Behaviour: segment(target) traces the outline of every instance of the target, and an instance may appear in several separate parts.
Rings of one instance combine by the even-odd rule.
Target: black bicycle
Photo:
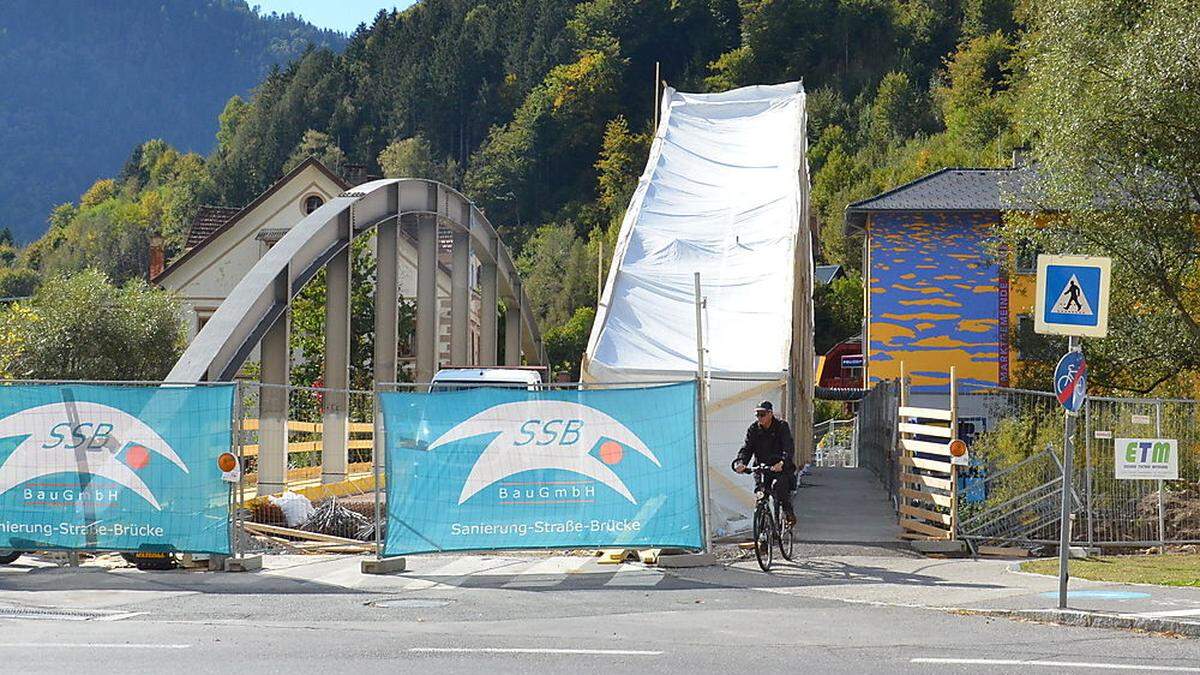
[[[784,560],[792,561],[795,537],[794,526],[783,530],[782,506],[766,488],[764,478],[767,471],[761,464],[749,467],[755,479],[756,503],[753,519],[753,540],[756,557],[760,567],[765,572],[769,572],[772,564],[773,554],[772,543],[776,543]],[[775,479],[782,480],[783,476]]]

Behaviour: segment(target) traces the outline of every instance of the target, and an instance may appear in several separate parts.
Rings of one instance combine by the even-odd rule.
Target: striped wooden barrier
[[[956,435],[957,421],[957,390],[955,372],[953,366],[950,370],[950,409],[914,407],[908,405],[907,385],[902,372],[901,403],[898,411],[899,477],[899,523],[904,531],[901,536],[908,539],[954,539],[957,521],[957,467],[951,463],[950,442]]]

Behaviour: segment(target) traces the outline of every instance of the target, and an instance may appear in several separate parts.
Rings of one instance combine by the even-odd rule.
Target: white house
[[[350,184],[315,158],[310,158],[293,169],[243,208],[202,205],[188,232],[184,253],[163,269],[150,269],[151,282],[177,293],[182,302],[189,341],[195,336],[245,274],[290,228],[327,201],[350,188]],[[439,266],[437,277],[439,328],[439,365],[449,365],[450,298],[451,280],[449,268],[449,232],[440,237]],[[414,235],[402,226],[400,241],[400,267],[398,274],[401,298],[416,298],[416,251]],[[478,262],[472,257],[470,281],[472,290],[469,324],[471,362],[478,362],[480,298],[477,288]],[[412,340],[401,335],[402,344],[412,345]],[[404,352],[402,363],[413,355]],[[162,259],[152,254],[151,259]]]

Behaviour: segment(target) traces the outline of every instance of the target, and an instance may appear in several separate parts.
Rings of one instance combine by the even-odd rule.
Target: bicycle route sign
[[[1056,367],[1054,377],[1054,389],[1057,400],[1068,413],[1077,413],[1082,406],[1086,397],[1086,385],[1087,365],[1082,353],[1077,351],[1070,351],[1061,358]]]
[[[1035,319],[1034,329],[1036,333],[1085,337],[1105,337],[1107,333],[1111,259],[1102,257],[1043,255],[1038,255]]]

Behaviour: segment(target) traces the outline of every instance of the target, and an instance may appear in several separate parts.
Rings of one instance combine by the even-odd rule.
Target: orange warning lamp
[[[949,451],[952,457],[956,458],[965,456],[967,452],[967,445],[962,439],[953,439],[949,444]]]
[[[220,470],[227,473],[234,471],[238,465],[238,461],[235,455],[229,452],[225,452],[220,455],[217,460],[217,463]]]

